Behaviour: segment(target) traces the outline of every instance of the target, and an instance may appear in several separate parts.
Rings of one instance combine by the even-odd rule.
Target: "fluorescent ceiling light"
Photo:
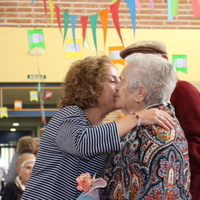
[[[13,126],[19,126],[19,123],[13,123]]]
[[[10,131],[14,131],[13,132],[17,130],[15,128],[11,128]]]

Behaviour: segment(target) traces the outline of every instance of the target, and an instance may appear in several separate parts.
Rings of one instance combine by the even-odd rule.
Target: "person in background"
[[[4,181],[6,172],[5,167],[1,166],[0,167],[0,200],[2,195],[2,194],[4,190]]]
[[[194,200],[200,200],[200,158],[200,94],[198,90],[190,83],[182,80],[178,80],[178,81],[170,99],[171,103],[174,107],[176,116],[178,119],[185,134],[189,147],[189,153],[191,172],[191,185],[190,189],[192,196]],[[140,41],[130,45],[120,52],[120,56],[125,59],[128,55],[136,53],[150,54],[154,54],[162,57],[168,59],[166,48],[165,44],[159,41],[153,40],[143,40],[145,41]]]
[[[35,150],[35,144],[32,136],[23,136],[25,137],[21,137],[18,142],[17,145],[16,153],[14,154],[12,159],[7,173],[5,177],[5,184],[9,182],[14,182],[17,175],[16,166],[16,162],[19,157],[24,153],[33,153]]]
[[[121,151],[114,152],[110,154],[106,162],[105,168],[102,176],[107,182],[107,187],[102,189],[102,200],[123,200],[127,199],[132,200],[168,199],[187,200],[191,199],[190,190],[190,171],[188,151],[188,144],[183,131],[175,115],[173,106],[170,103],[170,97],[176,85],[177,79],[177,74],[174,67],[165,59],[152,54],[145,55],[140,53],[136,53],[126,57],[127,65],[123,70],[120,77],[121,82],[116,85],[117,95],[116,106],[122,110],[125,114],[132,112],[137,119],[137,126],[121,139]],[[149,109],[152,108],[157,108],[168,113],[173,117],[175,124],[173,129],[168,131],[155,124],[151,125],[142,125],[139,112],[144,109]]]
[[[34,138],[33,139],[33,140],[35,147],[33,152],[36,157],[37,155],[37,154],[40,148],[40,143],[41,139],[36,137]]]
[[[133,114],[129,114],[113,122],[102,124],[103,120],[107,114],[116,109],[115,101],[116,97],[115,85],[119,80],[117,68],[112,63],[108,56],[94,56],[79,60],[73,63],[66,75],[63,84],[63,93],[60,100],[59,106],[59,110],[51,119],[45,127],[45,130],[42,136],[40,148],[32,174],[21,200],[49,199],[48,200],[62,199],[69,200],[75,199],[82,193],[77,188],[76,178],[83,173],[90,173],[93,177],[96,173],[96,178],[100,177],[107,156],[111,151],[120,150],[120,138],[136,125],[137,120]],[[173,127],[174,122],[169,114],[163,111],[156,109],[150,110],[141,110],[139,113],[142,119],[142,125],[157,123],[168,130]],[[167,120],[163,121],[161,116],[164,116]]]
[[[4,192],[2,196],[2,200],[20,200],[21,197],[28,181],[31,175],[34,164],[36,159],[34,154],[28,153],[23,153],[17,160],[17,169],[18,175],[15,180],[14,182],[8,182],[6,186]]]

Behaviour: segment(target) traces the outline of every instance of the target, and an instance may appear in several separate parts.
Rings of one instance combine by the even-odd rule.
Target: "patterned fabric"
[[[124,199],[136,200],[188,200],[192,198],[189,192],[190,182],[190,171],[188,153],[188,144],[185,138],[185,136],[174,114],[174,110],[171,105],[165,106],[159,104],[158,108],[169,112],[174,119],[176,123],[173,130],[167,131],[156,125],[152,125],[137,127],[124,137],[121,139],[122,151],[112,153],[107,160],[103,177],[108,183],[107,187],[101,190],[102,199],[111,200],[126,200]]]
[[[114,150],[115,151],[120,149],[120,141],[117,130],[116,123],[114,122],[95,127],[91,125],[84,113],[83,110],[76,106],[70,106],[62,109],[57,112],[50,121],[45,128],[45,131],[41,139],[41,144],[33,170],[32,174],[29,180],[23,195],[22,200],[74,200],[82,193],[75,188],[77,187],[76,178],[82,173],[88,172],[93,176],[96,174],[97,179],[101,175],[103,167],[107,157],[107,153]]]

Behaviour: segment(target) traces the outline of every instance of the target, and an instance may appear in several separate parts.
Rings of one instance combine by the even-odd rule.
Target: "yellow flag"
[[[0,107],[0,118],[7,117],[8,119],[7,107]]]
[[[38,91],[30,91],[30,101],[38,101]]]

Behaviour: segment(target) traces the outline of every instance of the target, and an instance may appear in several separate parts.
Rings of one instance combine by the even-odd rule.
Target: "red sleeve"
[[[192,175],[197,175],[195,174],[200,173],[200,94],[198,90],[191,84],[185,81],[178,81],[177,85],[171,97],[171,102],[175,109],[175,112],[178,119],[183,129],[189,144],[189,154],[191,167],[191,171]]]
[[[183,81],[178,81],[177,85],[171,97],[171,102],[175,109],[175,112],[178,119],[184,131],[187,138],[188,139],[192,136],[196,136],[200,138],[200,94],[198,90],[191,84],[189,82]]]

